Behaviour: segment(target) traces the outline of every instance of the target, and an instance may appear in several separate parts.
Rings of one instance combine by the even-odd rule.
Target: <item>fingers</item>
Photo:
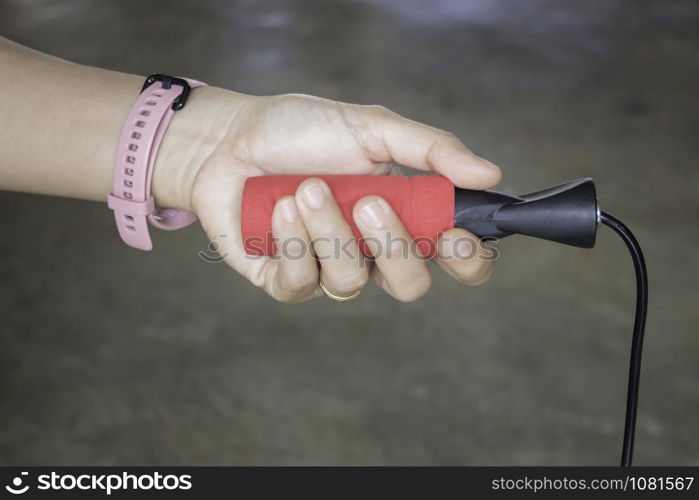
[[[488,161],[479,157],[466,148],[461,141],[449,132],[407,119],[380,106],[348,106],[345,113],[348,119],[355,129],[373,161],[379,162],[394,161],[406,166],[422,170],[432,170],[448,178],[458,187],[472,189],[485,189],[493,187],[499,182],[501,175],[499,168]]]
[[[431,277],[425,260],[421,258],[414,247],[412,239],[400,220],[387,202],[382,198],[375,196],[363,197],[353,208],[353,218],[375,258],[375,280],[385,291],[398,300],[406,302],[413,301],[424,295],[431,285]]]
[[[342,214],[327,184],[320,179],[310,178],[301,183],[296,191],[295,200],[315,253],[317,259],[320,264],[320,280],[331,293],[341,297],[349,296],[366,285],[369,274],[369,264],[362,255],[349,225]]]
[[[312,251],[309,237],[293,197],[285,196],[276,203],[272,218],[272,228],[277,250],[277,268],[273,284],[269,293],[278,300],[285,302],[299,302],[310,299],[318,294],[318,266]]]
[[[441,235],[438,244],[439,257],[435,259],[440,267],[457,280],[469,285],[479,285],[487,281],[492,273],[495,254],[492,248],[487,247],[481,240],[471,233],[463,229],[457,228],[452,228]]]

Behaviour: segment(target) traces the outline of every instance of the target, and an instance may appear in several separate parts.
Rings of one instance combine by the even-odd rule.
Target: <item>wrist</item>
[[[198,171],[224,139],[240,107],[248,96],[223,89],[212,87],[195,88],[191,93],[186,106],[181,110],[176,112],[165,134],[156,157],[151,190],[157,206],[182,209],[192,211],[192,190]]]

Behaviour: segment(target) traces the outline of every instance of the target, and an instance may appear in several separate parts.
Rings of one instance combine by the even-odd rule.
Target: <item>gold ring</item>
[[[355,299],[362,291],[362,287],[349,296],[344,297],[335,295],[328,291],[328,290],[320,280],[319,285],[323,293],[328,297],[336,301],[341,302],[349,301]]]

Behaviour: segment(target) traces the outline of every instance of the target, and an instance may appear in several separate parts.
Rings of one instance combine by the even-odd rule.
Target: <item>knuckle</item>
[[[394,298],[402,302],[413,302],[425,295],[431,286],[431,278],[427,277],[422,279],[413,281],[409,286],[400,287],[398,290],[392,290]]]
[[[489,278],[492,273],[492,265],[488,262],[478,260],[475,264],[459,270],[458,276],[462,282],[469,285],[476,286],[485,283]]]
[[[291,260],[299,260],[307,256],[308,247],[304,239],[298,236],[292,236],[279,242],[278,247],[278,251],[282,257]]]
[[[292,295],[288,295],[278,296],[270,295],[277,303],[290,304],[297,304],[309,300],[313,296],[301,295]]]
[[[402,261],[412,257],[411,252],[415,249],[411,247],[411,242],[406,237],[399,235],[393,235],[393,237],[387,241],[386,251],[384,256],[386,260]]]
[[[331,281],[333,289],[340,294],[351,294],[362,288],[366,285],[368,278],[368,272],[360,270],[352,270],[352,271],[336,277]]]
[[[288,303],[292,301],[289,298],[285,297],[276,296],[272,294],[268,294],[270,298],[271,298],[277,302],[278,303]]]
[[[317,286],[317,279],[313,278],[290,278],[285,281],[284,286],[289,293],[296,295],[298,295],[310,292],[312,290]]]
[[[291,303],[295,302],[293,296],[289,295],[279,295],[271,293],[268,292],[268,295],[278,303]]]
[[[450,131],[443,130],[439,132],[441,136],[441,141],[446,144],[455,144],[462,145],[461,141],[454,133]]]
[[[453,132],[445,130],[442,130],[441,132],[444,138],[450,140],[458,140],[456,136]]]
[[[310,243],[316,255],[323,258],[323,261],[330,262],[334,262],[346,256],[346,252],[354,249],[355,241],[354,237],[340,234],[341,233],[350,231],[343,226],[344,221],[335,221],[330,217],[324,218],[318,214],[313,214],[315,218],[307,223],[308,231],[311,239]]]
[[[377,114],[386,113],[390,110],[384,106],[379,104],[372,104],[370,105],[366,105],[365,108],[366,109]]]
[[[392,116],[396,114],[386,107],[382,105],[374,104],[376,105],[367,105],[363,108],[372,115],[379,117],[383,117]]]
[[[461,281],[467,284],[474,282],[477,278],[480,272],[480,266],[474,265],[469,265],[471,266],[466,266],[459,269],[457,273],[458,276]]]

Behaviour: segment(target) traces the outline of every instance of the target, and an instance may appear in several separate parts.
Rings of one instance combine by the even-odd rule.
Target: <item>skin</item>
[[[401,251],[376,252],[377,258],[370,262],[363,256],[327,185],[317,177],[305,180],[294,195],[278,200],[271,225],[279,246],[312,248],[299,258],[286,251],[275,258],[245,256],[240,229],[240,205],[244,182],[249,176],[347,174],[377,175],[400,174],[398,165],[441,174],[461,188],[486,189],[496,185],[502,176],[498,167],[470,152],[453,134],[405,118],[380,106],[365,106],[342,103],[306,95],[252,96],[212,87],[194,89],[186,108],[176,113],[161,146],[154,169],[152,191],[158,205],[195,211],[210,240],[215,242],[226,263],[279,302],[300,302],[322,295],[319,279],[332,294],[348,297],[372,280],[398,301],[414,301],[430,289],[431,277],[425,260]],[[122,124],[145,78],[68,63],[0,39],[0,189],[70,197],[104,202],[111,188],[113,160]],[[492,272],[492,260],[482,258],[490,253],[467,231],[455,228],[443,234],[436,263],[452,277],[470,286],[485,282]],[[366,196],[353,207],[353,219],[364,236],[384,241],[387,233],[400,242],[411,238],[390,205],[379,196]],[[478,251],[455,254],[454,247],[443,242],[468,238]],[[335,257],[325,237],[350,240],[346,253]]]

